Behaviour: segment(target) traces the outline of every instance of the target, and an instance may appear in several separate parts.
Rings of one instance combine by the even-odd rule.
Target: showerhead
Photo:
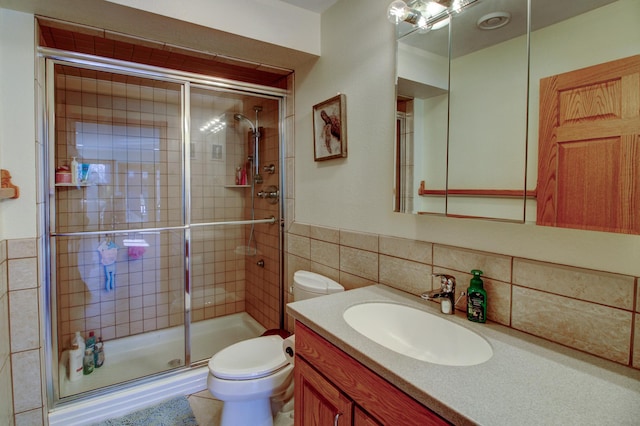
[[[241,113],[237,113],[235,114],[234,115],[234,119],[238,121],[244,120],[248,122],[251,128],[254,133],[256,132],[256,129],[252,121],[242,114]]]

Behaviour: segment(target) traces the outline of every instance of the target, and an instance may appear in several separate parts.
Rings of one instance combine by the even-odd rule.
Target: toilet
[[[293,385],[293,364],[289,363],[284,354],[282,337],[278,335],[267,335],[250,339],[232,345],[216,353],[208,362],[209,372],[207,380],[208,389],[215,398],[223,402],[221,426],[272,426],[274,414],[272,408],[292,397]],[[327,277],[308,271],[295,271],[293,291],[295,301],[303,300],[328,294],[345,291],[341,285]]]

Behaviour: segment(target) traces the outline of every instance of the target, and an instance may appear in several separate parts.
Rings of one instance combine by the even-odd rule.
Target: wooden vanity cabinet
[[[295,323],[296,345],[296,357],[294,373],[295,381],[295,426],[325,426],[334,425],[345,426],[350,425],[363,426],[397,425],[408,426],[415,425],[425,426],[450,424],[433,412],[413,399],[299,322]]]

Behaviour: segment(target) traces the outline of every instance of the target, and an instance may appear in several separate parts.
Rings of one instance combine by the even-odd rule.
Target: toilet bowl
[[[273,426],[274,407],[280,406],[293,396],[293,366],[286,358],[283,349],[283,338],[278,335],[269,335],[250,339],[231,345],[212,356],[208,363],[209,371],[207,386],[212,395],[223,402],[221,426]],[[296,271],[294,275],[294,300],[300,300],[345,290],[342,286],[329,278],[307,271]]]

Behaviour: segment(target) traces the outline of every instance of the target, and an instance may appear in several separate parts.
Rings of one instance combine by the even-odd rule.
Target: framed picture
[[[342,93],[334,97],[313,106],[314,155],[314,161],[321,161],[330,159],[347,157],[347,140],[346,117],[346,96]]]

